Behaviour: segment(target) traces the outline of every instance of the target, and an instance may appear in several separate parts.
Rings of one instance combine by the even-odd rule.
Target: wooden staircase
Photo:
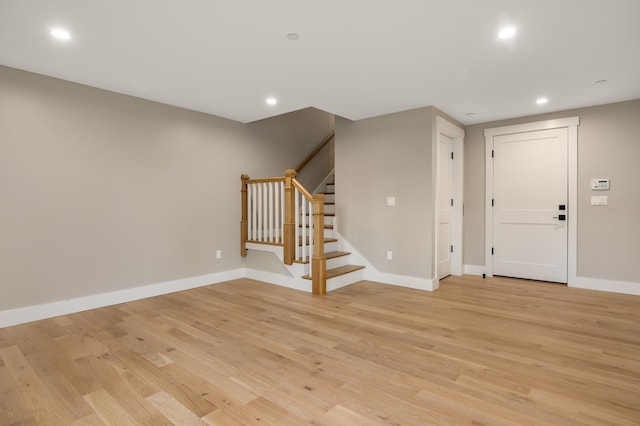
[[[309,193],[295,178],[296,170],[288,169],[283,177],[250,180],[248,175],[242,175],[241,255],[246,257],[248,249],[273,252],[280,258],[293,277],[297,277],[304,282],[311,280],[311,291],[319,295],[362,280],[364,266],[350,264],[350,253],[341,250],[336,231],[335,186],[333,171],[325,180],[322,190],[314,194]],[[293,287],[298,288],[307,288],[308,284],[304,284],[296,278]]]
[[[363,280],[361,271],[364,266],[350,264],[350,255],[351,253],[339,250],[340,246],[339,241],[336,237],[335,232],[335,176],[333,173],[325,184],[324,191],[318,193],[325,196],[324,209],[324,232],[327,288],[335,289],[351,283]],[[301,277],[307,280],[312,280],[311,274],[306,274]]]

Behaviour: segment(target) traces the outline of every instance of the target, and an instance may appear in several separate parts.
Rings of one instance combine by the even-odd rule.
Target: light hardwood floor
[[[558,285],[498,278],[466,277],[443,280],[440,290],[430,293],[364,281],[320,297],[250,280],[238,280],[156,298],[0,329],[0,424],[221,425],[318,425],[530,424],[640,425],[640,297],[574,289]]]

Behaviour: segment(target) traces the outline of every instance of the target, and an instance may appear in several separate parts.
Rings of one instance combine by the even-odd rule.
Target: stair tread
[[[325,255],[326,259],[331,259],[339,257],[346,256],[351,254],[350,252],[336,251],[332,251],[330,252],[326,252]]]
[[[335,192],[320,192],[317,194],[330,195],[335,195]]]
[[[325,224],[323,228],[326,229],[334,229],[334,226],[332,225],[327,225]],[[309,224],[305,225],[304,227],[309,228],[311,226]],[[299,225],[299,227],[303,227],[304,226],[302,225]]]
[[[366,268],[360,265],[346,265],[328,270],[326,272],[326,278],[329,279],[359,270]],[[306,279],[312,279],[310,275],[305,275],[301,278]]]
[[[324,243],[329,243],[336,242],[339,241],[335,238],[329,238],[325,237],[324,239]],[[299,245],[302,245],[302,238],[300,238],[299,241]],[[306,238],[307,242],[308,244],[309,242],[309,237]]]
[[[335,217],[335,213],[324,213],[324,216]],[[306,216],[309,216],[309,213],[306,213]]]
[[[350,255],[352,253],[348,252],[336,251],[332,251],[330,252],[325,252],[325,257],[327,260],[336,258]],[[309,257],[308,257],[304,260],[297,260],[293,261],[296,263],[303,264],[308,264],[309,262]]]

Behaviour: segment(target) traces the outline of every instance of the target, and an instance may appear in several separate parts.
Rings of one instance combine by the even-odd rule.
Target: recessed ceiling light
[[[546,104],[548,101],[549,100],[545,97],[541,97],[536,100],[536,104],[541,105]]]
[[[52,28],[51,31],[51,35],[56,38],[62,40],[69,40],[71,37],[70,33],[66,30],[62,28]]]
[[[595,84],[604,84],[608,82],[606,79],[602,79],[602,80],[595,81]]]
[[[270,97],[266,99],[266,103],[269,105],[273,105],[277,104],[277,100],[275,98],[271,97]]]
[[[513,37],[516,33],[516,28],[514,27],[507,27],[503,28],[499,31],[498,36],[501,39],[508,39]]]
[[[467,117],[471,117],[476,115],[477,114],[473,112],[469,112],[465,114]]]
[[[287,34],[286,38],[291,41],[297,41],[299,38],[300,37],[299,34],[295,33],[290,33],[288,34]]]

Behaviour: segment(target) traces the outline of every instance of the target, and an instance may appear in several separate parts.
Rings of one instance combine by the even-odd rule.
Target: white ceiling
[[[311,106],[354,120],[429,105],[435,106],[466,124],[640,98],[640,0],[153,0],[0,0],[0,64],[237,120],[247,122]],[[54,40],[49,33],[52,26],[66,27],[73,36],[69,42]],[[497,32],[504,24],[517,27],[517,35],[509,41],[498,40]],[[546,106],[535,105],[539,96],[549,97]],[[268,95],[279,100],[276,106],[265,105]],[[288,33],[299,33],[299,41],[287,40]],[[607,84],[593,83],[606,78]]]

